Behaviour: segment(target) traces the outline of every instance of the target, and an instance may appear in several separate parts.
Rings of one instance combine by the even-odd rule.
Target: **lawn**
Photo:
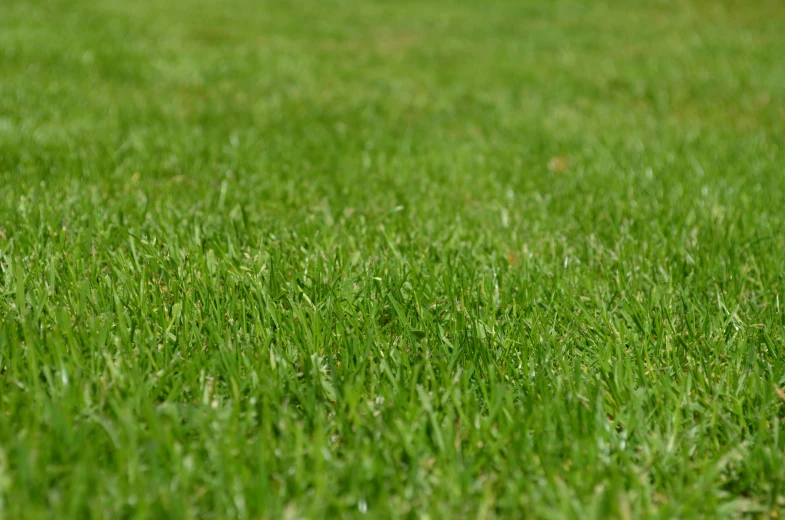
[[[5,0],[0,3],[0,518],[445,518],[775,518],[785,512],[785,4],[777,0],[724,1],[200,0]]]

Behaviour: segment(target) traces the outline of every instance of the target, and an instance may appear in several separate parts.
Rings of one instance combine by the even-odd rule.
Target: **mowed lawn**
[[[183,0],[7,0],[0,2],[0,518],[552,518],[776,518],[785,514],[785,6],[778,0],[733,1]]]

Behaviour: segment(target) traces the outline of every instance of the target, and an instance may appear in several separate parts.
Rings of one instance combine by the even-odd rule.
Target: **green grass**
[[[785,8],[780,1],[406,1],[6,0],[0,3],[0,518],[523,518],[703,518],[774,517],[785,512],[785,401],[777,393],[785,383]]]

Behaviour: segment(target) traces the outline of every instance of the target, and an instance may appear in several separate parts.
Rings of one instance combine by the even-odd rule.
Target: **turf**
[[[785,509],[785,315],[785,30],[785,4],[778,1],[384,1],[20,0],[0,2],[0,518],[702,518],[775,517]]]

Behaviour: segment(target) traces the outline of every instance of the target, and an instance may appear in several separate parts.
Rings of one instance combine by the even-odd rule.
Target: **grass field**
[[[576,518],[774,518],[785,513],[785,4],[779,1],[406,1],[7,0],[0,2],[0,518]]]

